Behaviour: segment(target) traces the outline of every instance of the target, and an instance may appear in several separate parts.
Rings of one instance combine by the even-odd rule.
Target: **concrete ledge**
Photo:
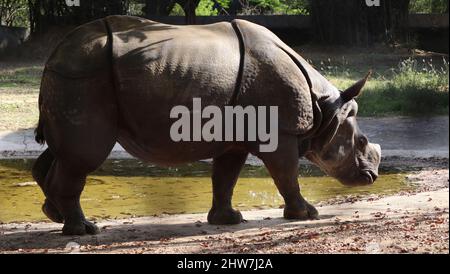
[[[371,142],[378,143],[382,145],[382,155],[384,160],[396,157],[404,159],[429,158],[438,158],[449,159],[449,116],[437,116],[420,118],[402,117],[370,118],[360,118],[358,119],[361,130],[366,134]],[[32,128],[25,130],[0,132],[0,159],[37,158],[46,148],[46,146],[41,146],[34,141],[34,133]],[[126,152],[119,144],[116,144],[109,156],[110,159],[129,159],[133,157]],[[255,157],[250,156],[247,162],[248,164],[257,165],[262,165],[261,161]]]

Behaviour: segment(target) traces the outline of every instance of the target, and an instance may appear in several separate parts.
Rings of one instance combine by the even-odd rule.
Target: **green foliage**
[[[298,14],[309,14],[309,9],[308,0],[242,0],[243,6],[242,14],[285,14],[293,15]],[[230,7],[232,0],[215,0],[225,9]],[[219,11],[210,13],[212,15],[216,15]],[[210,0],[202,0],[201,2],[206,1],[204,2],[214,1]],[[197,7],[197,13],[199,10]],[[204,14],[208,13],[202,12]]]
[[[230,4],[231,4],[231,0],[215,0],[224,8],[229,8]]]
[[[201,16],[214,16],[219,15],[220,11],[221,12],[220,8],[219,8],[215,6],[215,2],[216,2],[224,9],[226,10],[230,5],[232,0],[218,0],[214,1],[210,0],[201,0],[196,10],[196,15]]]
[[[26,27],[29,25],[28,20],[28,7],[27,0],[0,0],[0,25],[12,26],[21,27]]]
[[[214,1],[210,0],[200,0],[200,1],[196,9],[196,15],[199,16],[215,16],[219,14],[219,10],[214,7]],[[175,4],[170,14],[172,16],[185,16],[185,14],[182,8],[179,4]],[[230,3],[230,0],[217,0],[216,2],[220,4],[223,8],[228,8]]]
[[[441,68],[435,68],[431,60],[429,61],[422,60],[421,62],[410,58],[401,62],[398,69],[394,73],[394,77],[390,80],[381,82],[372,88],[368,88],[358,100],[362,114],[371,116],[396,114],[405,115],[440,114],[448,114],[449,98],[449,63],[445,59]]]
[[[257,8],[261,11],[262,14],[270,14],[279,13],[283,10],[285,9],[285,5],[284,5],[279,1],[281,0],[250,0],[249,2],[251,6],[253,6]]]
[[[128,15],[139,16],[143,16],[144,14],[143,12],[144,4],[139,2],[140,1],[129,1],[129,5],[127,13]]]
[[[309,15],[310,13],[309,2],[306,0],[282,0],[281,2],[288,8],[285,10],[285,14],[292,15]]]
[[[411,0],[410,5],[410,13],[443,13],[448,12],[448,0]]]
[[[212,0],[201,0],[198,5],[196,11],[196,15],[199,16],[213,16],[218,15],[218,11],[217,9],[213,9],[214,3]]]
[[[387,59],[381,55],[363,55],[369,59],[369,63],[376,62],[368,65],[364,62],[358,61],[359,58],[350,59],[342,57],[342,60],[323,60],[322,56],[313,65],[340,90],[344,90],[353,84],[372,67],[375,74],[367,83],[361,96],[357,98],[360,116],[378,116],[401,115],[411,116],[418,115],[448,115],[449,107],[449,59],[434,59],[426,56],[424,59],[410,58],[400,61],[397,67],[392,67],[391,60]]]
[[[172,9],[169,15],[170,16],[185,16],[185,13],[181,6],[177,3],[176,3]]]
[[[250,0],[250,3],[255,6],[260,8],[262,11],[262,13],[269,14],[287,14],[291,15],[302,14],[309,14],[309,6],[307,0]]]

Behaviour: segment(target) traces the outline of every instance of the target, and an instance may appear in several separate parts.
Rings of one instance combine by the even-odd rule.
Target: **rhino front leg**
[[[233,209],[231,203],[233,190],[238,178],[240,172],[245,162],[248,155],[247,151],[230,151],[214,159],[212,176],[213,192],[213,198],[212,207],[208,214],[207,218],[209,223],[218,225],[231,224],[236,224],[241,223],[243,219],[241,213],[238,211]]]
[[[298,180],[298,165],[299,161],[297,140],[297,136],[285,135],[280,134],[279,145],[276,151],[271,153],[257,153],[257,155],[264,163],[271,175],[280,193],[285,200],[284,217],[288,219],[297,219],[301,220],[316,219],[318,218],[318,211],[301,196]]]

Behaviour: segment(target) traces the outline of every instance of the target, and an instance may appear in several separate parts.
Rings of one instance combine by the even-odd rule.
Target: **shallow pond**
[[[81,197],[81,202],[86,214],[90,219],[115,218],[164,214],[208,212],[212,201],[210,172],[211,164],[201,162],[182,166],[175,168],[163,168],[145,164],[136,160],[108,160],[93,174],[88,178],[87,185]],[[44,197],[40,189],[33,181],[30,171],[33,160],[0,160],[0,222],[35,221],[48,220],[41,212],[41,207]],[[371,186],[359,187],[346,187],[329,177],[323,175],[318,169],[310,167],[300,169],[300,182],[303,195],[311,202],[318,202],[344,195],[356,195],[387,194],[409,189],[413,186],[407,184],[404,173],[383,172],[375,184]],[[233,204],[239,210],[270,208],[279,208],[283,201],[271,179],[264,167],[246,166],[242,172],[236,187],[233,198]]]

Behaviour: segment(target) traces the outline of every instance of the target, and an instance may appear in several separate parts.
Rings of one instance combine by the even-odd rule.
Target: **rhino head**
[[[325,124],[319,132],[317,136],[312,138],[308,149],[305,154],[306,158],[318,166],[327,174],[337,179],[345,185],[354,186],[371,184],[378,178],[378,168],[380,163],[381,153],[380,145],[369,142],[367,137],[362,133],[358,126],[356,118],[358,106],[354,98],[359,95],[370,74],[370,72],[365,78],[359,81],[345,91],[338,93],[339,97],[332,100],[332,103],[328,103],[327,111],[322,113]]]

